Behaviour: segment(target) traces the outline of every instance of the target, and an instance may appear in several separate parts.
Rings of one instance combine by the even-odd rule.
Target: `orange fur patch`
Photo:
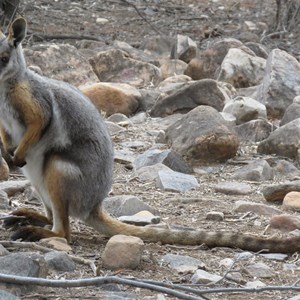
[[[110,86],[99,83],[97,83],[87,87],[82,87],[81,90],[91,101],[96,107],[100,111],[104,111],[108,116],[116,113],[120,113],[124,114],[128,116],[136,112],[139,104],[137,99],[133,96],[128,95],[120,89]]]
[[[33,96],[27,83],[23,82],[18,84],[11,89],[9,93],[9,97],[12,104],[19,113],[26,127],[26,131],[21,141],[16,150],[15,155],[18,159],[24,160],[28,149],[39,140],[40,137],[45,124],[45,120],[43,111],[41,106],[38,102]]]

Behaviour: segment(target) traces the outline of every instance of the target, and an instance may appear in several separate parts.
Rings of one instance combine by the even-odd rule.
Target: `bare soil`
[[[244,32],[243,22],[247,20],[257,23],[262,21],[270,27],[274,24],[276,8],[275,1],[235,1],[227,0],[211,1],[181,0],[167,1],[152,0],[144,1],[130,1],[133,5],[121,0],[101,1],[103,0],[61,1],[26,0],[21,5],[22,13],[27,19],[30,30],[27,47],[32,47],[36,43],[45,42],[37,36],[67,35],[76,36],[94,36],[109,44],[117,39],[138,47],[147,38],[159,34],[137,13],[136,8],[161,34],[174,36],[178,33],[190,36],[203,50],[212,40],[224,37],[240,37]],[[254,145],[243,145],[236,159],[223,164],[210,166],[208,174],[203,175],[195,174],[200,184],[199,189],[185,193],[164,192],[157,189],[154,182],[143,184],[134,177],[133,171],[125,165],[116,163],[112,195],[136,195],[143,201],[155,207],[160,211],[163,223],[178,224],[209,230],[228,230],[242,233],[249,232],[262,235],[268,223],[268,219],[253,214],[241,215],[233,212],[234,203],[238,200],[247,200],[262,203],[266,203],[260,191],[265,183],[250,183],[254,191],[250,196],[228,196],[214,192],[213,184],[230,179],[230,175],[247,160],[257,158]],[[209,272],[222,275],[228,270],[219,264],[223,258],[232,258],[241,250],[224,248],[186,247],[155,244],[148,243],[145,247],[142,263],[137,270],[119,270],[117,275],[185,284],[190,283],[191,273],[179,274],[161,262],[162,256],[168,253],[187,255],[202,260]],[[100,275],[109,275],[114,273],[101,267],[101,255],[107,240],[77,220],[72,220],[72,247],[74,255],[95,260]],[[241,273],[244,281],[256,280],[243,272],[243,267],[254,262],[261,261],[270,266],[275,272],[274,277],[261,279],[266,285],[290,285],[299,279],[300,272],[298,256],[290,256],[283,262],[256,257],[236,263],[234,269]],[[30,294],[23,295],[21,299],[104,299],[103,290],[99,287],[60,289],[40,288]],[[150,119],[143,125],[129,127],[114,140],[116,148],[120,148],[119,143],[125,141],[144,141],[144,147],[135,149],[135,153],[141,153],[151,147],[155,142],[151,131],[162,129],[162,125]],[[240,299],[244,297],[251,299],[287,299],[297,294],[291,291],[283,292],[268,291],[260,294],[250,293],[222,293],[209,295],[208,299]],[[269,48],[279,47],[296,56],[300,53],[298,31],[275,39],[264,39]],[[84,278],[93,276],[92,269],[79,264],[75,272],[62,274],[55,272],[49,274],[49,278]],[[157,299],[157,292],[125,286],[119,286],[122,291],[135,293],[138,299]],[[24,205],[43,210],[38,202],[28,200],[25,193],[11,198],[12,208]],[[206,214],[212,210],[225,213],[225,220],[220,222],[206,220]],[[225,279],[215,287],[240,287],[245,282],[236,282]],[[74,43],[77,39],[53,39],[57,43]],[[0,229],[1,240],[9,239],[10,232]],[[285,263],[293,263],[298,266],[292,271],[284,269]],[[96,18],[107,18],[109,22],[102,25],[96,22]],[[206,32],[218,32],[220,37],[207,36]],[[11,178],[21,178],[20,174],[14,170]],[[263,32],[257,34],[258,42]],[[166,295],[165,299],[175,299]],[[273,206],[280,207],[279,203]]]

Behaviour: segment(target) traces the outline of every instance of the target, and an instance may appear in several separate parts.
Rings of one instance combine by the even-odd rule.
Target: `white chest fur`
[[[24,135],[25,129],[24,125],[22,124],[17,113],[9,101],[9,100],[6,95],[6,94],[0,86],[0,120],[1,124],[11,137],[13,144],[18,145],[23,135]]]

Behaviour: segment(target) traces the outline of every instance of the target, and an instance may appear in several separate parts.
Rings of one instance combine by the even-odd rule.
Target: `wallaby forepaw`
[[[26,163],[25,159],[19,157],[15,155],[13,158],[13,162],[15,166],[20,167],[20,168],[26,165]]]
[[[18,227],[23,226],[31,225],[36,226],[43,227],[47,225],[52,225],[52,222],[46,217],[40,214],[36,211],[32,209],[23,208],[15,210],[11,214],[10,212],[11,217],[3,221],[3,227],[8,228],[12,228],[14,229]]]
[[[11,238],[13,241],[18,240],[33,242],[38,241],[44,238],[48,238],[50,237],[57,236],[55,233],[50,230],[45,229],[40,227],[31,226],[27,226],[19,229],[14,233],[12,234]]]

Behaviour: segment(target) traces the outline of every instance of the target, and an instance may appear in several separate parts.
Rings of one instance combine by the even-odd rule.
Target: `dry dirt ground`
[[[135,8],[161,33],[167,35],[185,34],[195,40],[200,48],[204,48],[213,38],[205,38],[205,31],[214,29],[220,33],[222,37],[229,36],[238,37],[243,30],[243,21],[264,22],[272,26],[275,16],[275,1],[225,1],[198,1],[194,0],[172,1],[130,1],[135,7],[121,0],[45,1],[41,0],[33,1],[27,0],[22,3],[22,13],[28,20],[30,33],[49,35],[91,35],[102,39],[107,43],[111,43],[115,38],[138,47],[146,37],[158,35],[137,12]],[[210,173],[196,176],[201,186],[197,190],[181,194],[157,190],[154,183],[143,184],[134,178],[133,171],[120,164],[116,164],[112,195],[136,195],[143,201],[157,208],[160,211],[163,223],[184,225],[210,230],[220,229],[224,230],[262,234],[269,221],[253,214],[242,216],[231,211],[236,200],[246,200],[265,203],[261,192],[262,184],[250,183],[255,192],[248,196],[227,196],[215,193],[213,188],[214,184],[230,178],[230,174],[241,165],[243,161],[255,157],[255,147],[243,145],[236,160],[220,165],[210,166]],[[222,275],[228,270],[220,265],[220,261],[225,258],[233,258],[239,250],[224,248],[206,249],[202,247],[184,247],[155,244],[146,244],[141,266],[135,270],[119,270],[119,275],[184,284],[189,283],[192,274],[188,273],[179,274],[161,263],[161,257],[168,253],[187,255],[202,260],[209,272]],[[95,260],[99,270],[99,275],[109,275],[114,273],[101,267],[101,255],[107,240],[74,219],[72,223],[72,247],[74,255]],[[40,288],[28,295],[24,295],[22,299],[103,299],[101,287],[84,288],[62,289]],[[115,139],[115,145],[123,141],[144,141],[144,147],[136,149],[136,153],[141,153],[150,147],[155,143],[151,131],[161,129],[161,125],[150,119],[142,126],[130,127]],[[271,278],[261,280],[268,285],[292,285],[299,277],[300,271],[299,267],[292,271],[283,270],[283,263],[261,258],[255,258],[237,263],[235,269],[239,271],[246,265],[254,261],[262,261],[269,265],[276,273]],[[287,299],[297,292],[280,292],[268,291],[260,294],[225,293],[208,295],[208,299],[241,299],[245,297],[249,299]],[[299,54],[299,37],[296,32],[292,35],[268,41],[269,47],[279,47],[288,51],[296,56]],[[121,290],[135,293],[138,299],[159,299],[156,292],[121,285]],[[59,274],[59,278],[72,278],[93,277],[92,270],[86,266],[79,265],[74,273]],[[25,195],[19,195],[11,199],[13,208],[26,204],[37,209],[42,209],[39,203],[27,201]],[[210,211],[217,211],[225,213],[225,221],[219,222],[206,220],[205,216]],[[217,287],[238,287],[242,284],[224,279]],[[299,266],[298,258],[290,255],[285,263],[292,262]],[[96,18],[107,18],[109,22],[103,25],[96,23]],[[0,229],[1,239],[8,239],[10,233]],[[74,43],[74,40],[61,39],[52,41],[59,43]],[[28,39],[27,47],[31,47],[34,41],[39,42],[37,38]],[[242,274],[245,281],[254,281],[248,274]],[[52,273],[49,277],[55,278],[58,273]],[[20,178],[19,174],[13,173],[12,177]],[[164,296],[168,299],[174,299],[169,296]]]

